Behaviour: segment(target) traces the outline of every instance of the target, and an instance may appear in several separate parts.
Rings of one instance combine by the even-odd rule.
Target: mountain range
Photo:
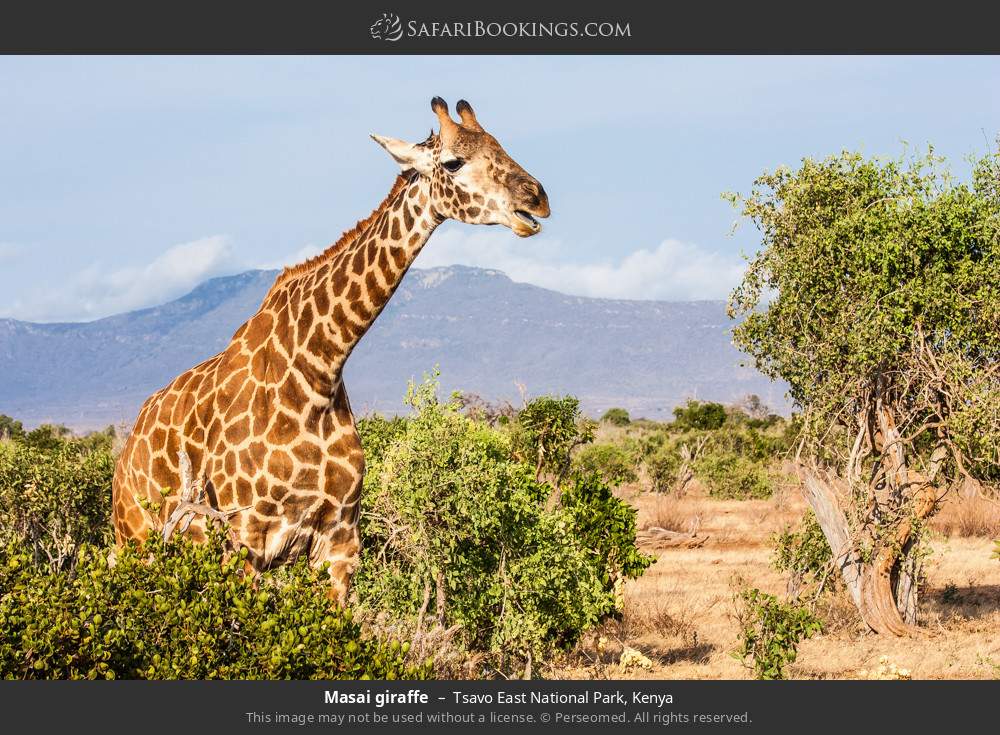
[[[388,306],[357,347],[344,372],[355,414],[404,412],[402,400],[408,381],[439,366],[443,392],[457,389],[519,404],[523,390],[529,397],[549,393],[577,395],[587,413],[596,416],[611,406],[623,406],[634,416],[668,420],[674,407],[689,398],[733,402],[752,392],[778,412],[787,412],[784,386],[741,364],[747,360],[731,343],[731,324],[722,301],[678,302],[584,298],[516,282],[497,270],[453,266],[410,270]],[[207,280],[186,295],[166,304],[83,323],[35,323],[0,318],[0,411],[31,425],[56,421],[81,430],[132,421],[145,398],[191,366],[222,350],[238,327],[257,310],[278,271],[257,271]]]

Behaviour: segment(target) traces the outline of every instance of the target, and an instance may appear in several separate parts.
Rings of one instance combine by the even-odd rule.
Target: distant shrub
[[[648,430],[653,431],[662,429],[667,425],[653,419],[643,418],[631,418],[630,422],[630,426],[635,429]]]
[[[776,426],[784,426],[787,422],[782,416],[775,414],[769,414],[768,416],[761,418],[752,418],[748,419],[747,424],[750,428],[759,429],[769,429]]]
[[[635,481],[637,478],[634,459],[625,447],[613,444],[592,444],[579,449],[573,460],[573,468],[580,474],[597,476],[602,482],[615,486]]]
[[[728,425],[722,429],[712,432],[707,449],[717,453],[730,453],[754,461],[767,462],[775,459],[788,448],[782,432],[768,432],[756,429],[751,426],[732,427]]]
[[[594,422],[582,415],[578,399],[572,396],[542,396],[528,402],[518,413],[515,420],[511,425],[512,453],[518,459],[534,466],[537,480],[547,475],[560,481],[570,466],[570,459],[574,448],[592,442],[594,435]]]
[[[772,496],[773,488],[770,473],[766,464],[727,451],[706,451],[694,462],[695,474],[708,488],[710,495],[721,499],[764,499]]]
[[[95,451],[112,452],[117,435],[115,427],[111,425],[102,430],[92,431],[80,437],[75,438],[71,441],[87,451]]]
[[[12,439],[20,439],[24,437],[25,432],[21,422],[11,417],[4,414],[0,414],[0,441]]]
[[[685,407],[676,407],[673,411],[675,419],[671,426],[676,429],[689,429],[712,430],[720,428],[726,422],[727,414],[725,407],[721,404],[712,402],[704,402],[689,400]]]
[[[72,431],[67,427],[63,425],[43,424],[26,434],[23,440],[26,445],[41,451],[54,451],[60,448],[68,439],[72,438]]]
[[[783,439],[780,434],[765,433],[745,426],[727,426],[712,431],[690,432],[674,440],[675,445],[686,444],[689,448],[696,448],[697,452],[691,463],[694,474],[706,487],[712,496],[723,499],[763,499],[771,496],[774,487],[771,465],[784,449]]]
[[[617,426],[628,426],[631,422],[630,415],[626,409],[617,407],[609,409],[603,414],[600,420]]]
[[[634,443],[636,455],[643,459],[653,454],[661,447],[671,442],[675,435],[664,429],[662,425],[656,425],[651,427],[647,427],[646,431],[638,435],[634,438],[629,437],[628,441]]]
[[[115,461],[108,451],[88,451],[71,443],[59,443],[47,451],[16,441],[0,444],[0,543],[20,543],[37,560],[45,560],[55,571],[72,565],[78,548],[84,543],[107,544],[112,540],[112,528],[110,519],[111,487]]]
[[[768,407],[757,394],[747,394],[741,400],[736,403],[734,407],[749,418],[756,420],[763,420],[773,415]]]
[[[429,668],[405,664],[408,645],[365,637],[347,610],[332,608],[327,596],[328,579],[322,570],[311,570],[303,563],[264,575],[257,587],[242,573],[243,557],[225,554],[219,532],[203,545],[180,539],[165,545],[157,535],[140,547],[130,544],[119,551],[114,565],[108,563],[106,550],[85,546],[72,573],[59,573],[35,564],[30,554],[13,543],[0,547],[0,675],[4,678],[87,679],[139,678],[148,679],[291,679],[426,678]]]
[[[459,404],[463,413],[474,420],[494,426],[506,426],[516,417],[517,411],[509,401],[504,400],[490,401],[475,393],[459,392],[453,398]]]
[[[658,493],[664,493],[669,491],[676,485],[682,465],[682,460],[679,449],[674,443],[670,442],[661,445],[651,452],[645,461],[647,472],[651,482],[651,491]]]
[[[0,441],[8,440],[16,441],[39,451],[54,452],[68,445],[87,451],[112,451],[117,434],[115,427],[110,425],[101,430],[91,431],[81,436],[75,435],[70,428],[60,424],[43,424],[28,432],[24,430],[22,423],[6,415],[0,414]]]
[[[782,603],[776,597],[762,592],[758,589],[749,589],[741,593],[736,599],[737,609],[736,617],[740,628],[739,645],[733,656],[743,661],[752,669],[756,679],[772,680],[785,678],[785,667],[796,660],[798,643],[822,630],[820,621],[805,607],[794,603]]]

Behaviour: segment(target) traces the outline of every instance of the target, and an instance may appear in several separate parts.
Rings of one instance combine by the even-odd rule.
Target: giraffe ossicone
[[[256,313],[239,328],[225,350],[180,375],[145,401],[116,465],[113,486],[113,516],[117,542],[144,538],[161,527],[182,500],[175,494],[167,495],[155,517],[147,507],[162,499],[161,489],[181,487],[181,456],[200,483],[206,505],[230,517],[231,537],[248,550],[249,562],[258,572],[305,556],[314,567],[329,562],[332,598],[344,603],[360,551],[358,527],[364,458],[342,377],[344,363],[394,293],[404,275],[438,225],[448,218],[471,224],[502,224],[524,238],[538,233],[550,211],[546,193],[539,182],[516,163],[478,121],[472,107],[462,99],[455,107],[461,122],[451,119],[446,102],[435,96],[431,105],[439,120],[439,132],[418,143],[372,135],[402,169],[382,204],[321,254],[281,272]],[[196,541],[204,540],[206,518],[198,517],[187,526],[186,534]]]

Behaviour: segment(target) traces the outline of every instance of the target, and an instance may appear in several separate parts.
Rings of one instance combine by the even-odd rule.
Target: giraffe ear
[[[432,151],[428,148],[408,143],[399,139],[371,134],[372,139],[388,152],[393,159],[399,164],[403,171],[413,169],[424,175],[431,175],[433,167]]]

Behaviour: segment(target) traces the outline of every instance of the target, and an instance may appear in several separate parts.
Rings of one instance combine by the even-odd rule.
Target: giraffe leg
[[[347,542],[332,546],[320,563],[324,561],[329,563],[330,587],[328,594],[329,599],[335,604],[342,607],[346,606],[350,589],[350,583],[354,572],[359,564],[360,536],[358,528],[354,527],[350,532],[351,537]]]
[[[323,533],[315,539],[309,555],[310,564],[315,568],[327,563],[330,582],[329,599],[338,606],[346,606],[350,589],[351,578],[360,561],[360,532],[355,511],[347,514],[347,518],[341,517],[335,522],[331,523]]]
[[[334,580],[331,575],[331,585],[327,592],[327,597],[335,607],[346,607],[348,592],[348,588],[344,586],[339,582]]]
[[[363,471],[351,479],[347,493],[330,493],[335,496],[340,494],[340,501],[335,504],[325,503],[327,512],[318,525],[319,530],[310,555],[310,562],[314,567],[329,563],[330,589],[327,596],[338,606],[347,606],[351,579],[360,562],[360,539],[359,518]]]

